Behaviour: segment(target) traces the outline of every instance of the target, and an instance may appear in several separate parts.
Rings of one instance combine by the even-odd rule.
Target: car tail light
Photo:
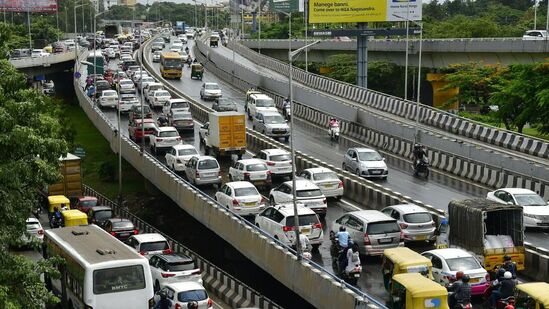
[[[266,198],[262,196],[261,199],[260,204],[264,204],[268,201],[267,200]]]
[[[246,172],[244,174],[244,178],[245,180],[249,180],[250,178],[250,173]]]
[[[144,251],[140,251],[139,254],[143,256],[147,253]]]
[[[37,232],[38,235],[43,235],[44,234],[44,230],[43,229],[39,229]]]
[[[315,223],[317,224],[313,224],[313,229],[322,229],[322,224],[320,223]]]
[[[157,138],[158,143],[159,142],[163,141],[163,139],[161,138]]]
[[[400,241],[403,241],[404,239],[404,234],[401,230],[400,235]]]
[[[181,137],[179,136],[175,138],[177,139],[176,140],[180,141],[181,139]]]
[[[209,298],[208,297],[208,301],[207,305],[208,303],[208,308],[212,308],[213,307],[213,303],[211,299]]]
[[[269,161],[268,161],[265,163],[269,166],[275,166],[275,162]]]
[[[201,274],[201,270],[199,269],[191,273],[191,275],[200,275]]]
[[[111,231],[110,233],[112,236],[116,236],[116,232]]]
[[[134,236],[135,235],[139,234],[139,230],[138,229],[134,229],[133,232]]]
[[[180,304],[176,303],[175,308],[176,309],[183,309],[183,308]]]
[[[327,200],[325,197],[323,200],[323,204],[327,204]]]
[[[486,273],[485,277],[486,281],[490,281],[491,278],[489,273]]]
[[[198,171],[195,173],[196,178],[200,178],[200,175]]]
[[[343,182],[341,180],[338,185],[338,188],[343,188],[344,186]]]
[[[408,224],[404,223],[399,223],[401,229],[406,229],[408,226]]]
[[[371,243],[369,237],[369,236],[366,232],[364,235],[364,245],[370,245]]]
[[[239,201],[235,199],[233,199],[232,204],[235,206],[239,205]]]
[[[284,232],[289,232],[294,230],[294,226],[283,226],[282,229]]]
[[[174,251],[170,248],[166,249],[161,252],[164,254],[172,254],[173,252]]]
[[[161,275],[163,278],[167,278],[175,276],[175,274],[173,273],[161,273]]]

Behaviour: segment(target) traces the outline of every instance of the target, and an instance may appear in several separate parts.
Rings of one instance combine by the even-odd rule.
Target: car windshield
[[[250,164],[246,165],[246,170],[249,171],[265,171],[268,169],[266,165],[262,163],[253,163],[255,164]]]
[[[318,197],[322,195],[320,189],[309,189],[305,190],[297,190],[296,192],[296,196],[299,197]]]
[[[291,159],[289,154],[282,154],[278,155],[274,155],[270,156],[269,160],[272,161],[280,162],[281,161],[290,161]]]
[[[238,188],[234,189],[235,193],[235,196],[239,197],[241,196],[245,196],[260,195],[255,187],[247,187],[245,188]]]
[[[113,228],[118,229],[134,229],[134,226],[132,222],[130,221],[116,221],[112,223],[113,227]]]
[[[382,157],[376,152],[358,152],[358,156],[361,162],[362,161],[378,161],[382,160]]]
[[[30,221],[32,222],[26,222],[26,226],[27,230],[39,229],[41,227],[39,223],[40,222],[36,222]]]
[[[184,302],[197,301],[202,301],[207,299],[208,297],[206,291],[201,289],[202,290],[192,290],[180,292],[177,296],[179,302]]]
[[[133,85],[133,82],[129,80],[121,80],[120,83],[122,85]]]
[[[446,259],[446,263],[447,263],[450,270],[453,271],[464,271],[469,270],[478,269],[482,268],[478,262],[474,257],[458,257],[460,258],[456,258]]]
[[[165,91],[158,91],[153,95],[158,96],[169,96],[169,92]]]
[[[112,218],[112,211],[110,210],[103,210],[95,212],[95,218],[100,221],[103,221],[107,219]]]
[[[259,107],[275,107],[274,103],[272,99],[257,99],[256,102],[256,106]]]
[[[145,289],[146,283],[144,273],[143,265],[131,265],[131,266],[94,270],[93,273],[93,294],[103,294]]]
[[[430,214],[426,212],[418,212],[420,213],[415,213],[405,214],[403,217],[404,221],[408,223],[428,223],[432,221],[432,218]]]
[[[379,222],[369,223],[368,226],[367,230],[367,234],[373,234],[371,235],[380,234],[395,233],[400,232],[400,228],[396,221],[391,221],[389,222]]]
[[[200,170],[215,169],[219,168],[218,162],[215,160],[209,159],[205,159],[207,160],[203,160],[199,161],[198,165],[198,169]]]
[[[180,108],[189,108],[189,103],[187,102],[173,102],[171,105],[172,110],[173,109]]]
[[[216,90],[220,89],[218,85],[216,84],[205,84],[205,89],[212,90]]]
[[[175,137],[179,136],[178,132],[174,130],[169,130],[171,131],[163,131],[159,133],[159,136],[162,137]]]
[[[173,114],[173,118],[177,120],[184,119],[188,119],[188,120],[192,119],[192,115],[189,113],[184,113],[178,112],[180,113],[175,113]]]
[[[188,148],[186,149],[179,149],[178,151],[178,155],[181,156],[194,155],[198,154],[197,150],[193,148]]]
[[[285,119],[280,115],[273,115],[271,116],[265,116],[264,118],[264,122],[267,124],[281,124],[285,123]]]
[[[146,105],[144,105],[143,112],[146,114],[151,112],[150,107]],[[137,113],[141,114],[141,108],[140,106],[136,106],[134,110],[135,113]]]
[[[316,224],[320,222],[319,221],[317,216],[313,214],[309,214],[307,215],[299,215],[299,226],[303,226]],[[294,226],[294,217],[293,215],[286,218],[286,226]]]
[[[153,251],[157,251],[169,249],[169,244],[165,241],[157,241],[153,242],[147,242],[141,243],[140,247],[140,251],[146,251],[144,252]]]
[[[173,262],[169,263],[167,266],[167,271],[173,272],[182,271],[187,271],[192,270],[197,268],[193,260],[187,260],[189,261]]]
[[[525,206],[546,206],[547,204],[539,195],[535,194],[515,194],[514,196],[518,204],[518,205]]]
[[[314,173],[313,175],[313,179],[317,181],[326,180],[340,180],[334,172],[321,172],[319,173]]]

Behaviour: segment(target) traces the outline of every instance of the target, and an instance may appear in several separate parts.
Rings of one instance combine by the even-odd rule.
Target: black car
[[[237,107],[236,103],[226,98],[219,98],[217,99],[216,99],[212,106],[212,109],[218,112],[237,111]]]
[[[112,209],[110,207],[106,206],[94,206],[89,209],[88,214],[88,222],[91,224],[95,224],[100,226],[104,224],[106,220],[111,219],[113,215]]]
[[[106,220],[102,226],[102,228],[116,238],[122,241],[126,241],[131,235],[137,235],[139,232],[135,227],[132,221],[128,219],[122,218],[112,218]]]
[[[141,106],[139,105],[136,105],[132,106],[129,112],[129,119],[131,123],[134,119],[141,119],[142,115],[141,114]],[[143,105],[143,114],[144,112],[143,118],[152,118],[152,111],[149,105]]]
[[[103,91],[106,90],[110,90],[112,89],[111,85],[108,81],[104,80],[97,80],[96,83],[96,89],[98,96],[96,97],[100,97],[101,96]]]

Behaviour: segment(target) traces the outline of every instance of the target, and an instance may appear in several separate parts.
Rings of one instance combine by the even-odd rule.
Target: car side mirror
[[[355,156],[354,161],[358,162],[359,160],[357,156],[356,158]]]

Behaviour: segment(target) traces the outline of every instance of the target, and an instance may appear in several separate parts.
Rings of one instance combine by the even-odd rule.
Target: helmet
[[[166,299],[167,297],[167,292],[164,290],[162,290],[159,295],[160,295],[161,300],[162,299]]]
[[[512,273],[508,271],[507,270],[504,274],[504,279],[512,279]]]
[[[336,120],[335,117],[330,117],[330,120]]]
[[[421,144],[417,143],[415,144],[414,145],[415,150],[416,149],[421,148]]]
[[[463,281],[461,282],[468,283],[470,279],[469,275],[465,274],[464,274],[461,279]]]
[[[504,261],[511,261],[512,260],[510,256],[509,255],[505,255],[504,257]]]
[[[341,232],[346,231],[346,228],[344,226],[340,226],[339,231]]]
[[[462,279],[464,275],[463,271],[458,271],[456,274],[456,280],[458,280]]]

